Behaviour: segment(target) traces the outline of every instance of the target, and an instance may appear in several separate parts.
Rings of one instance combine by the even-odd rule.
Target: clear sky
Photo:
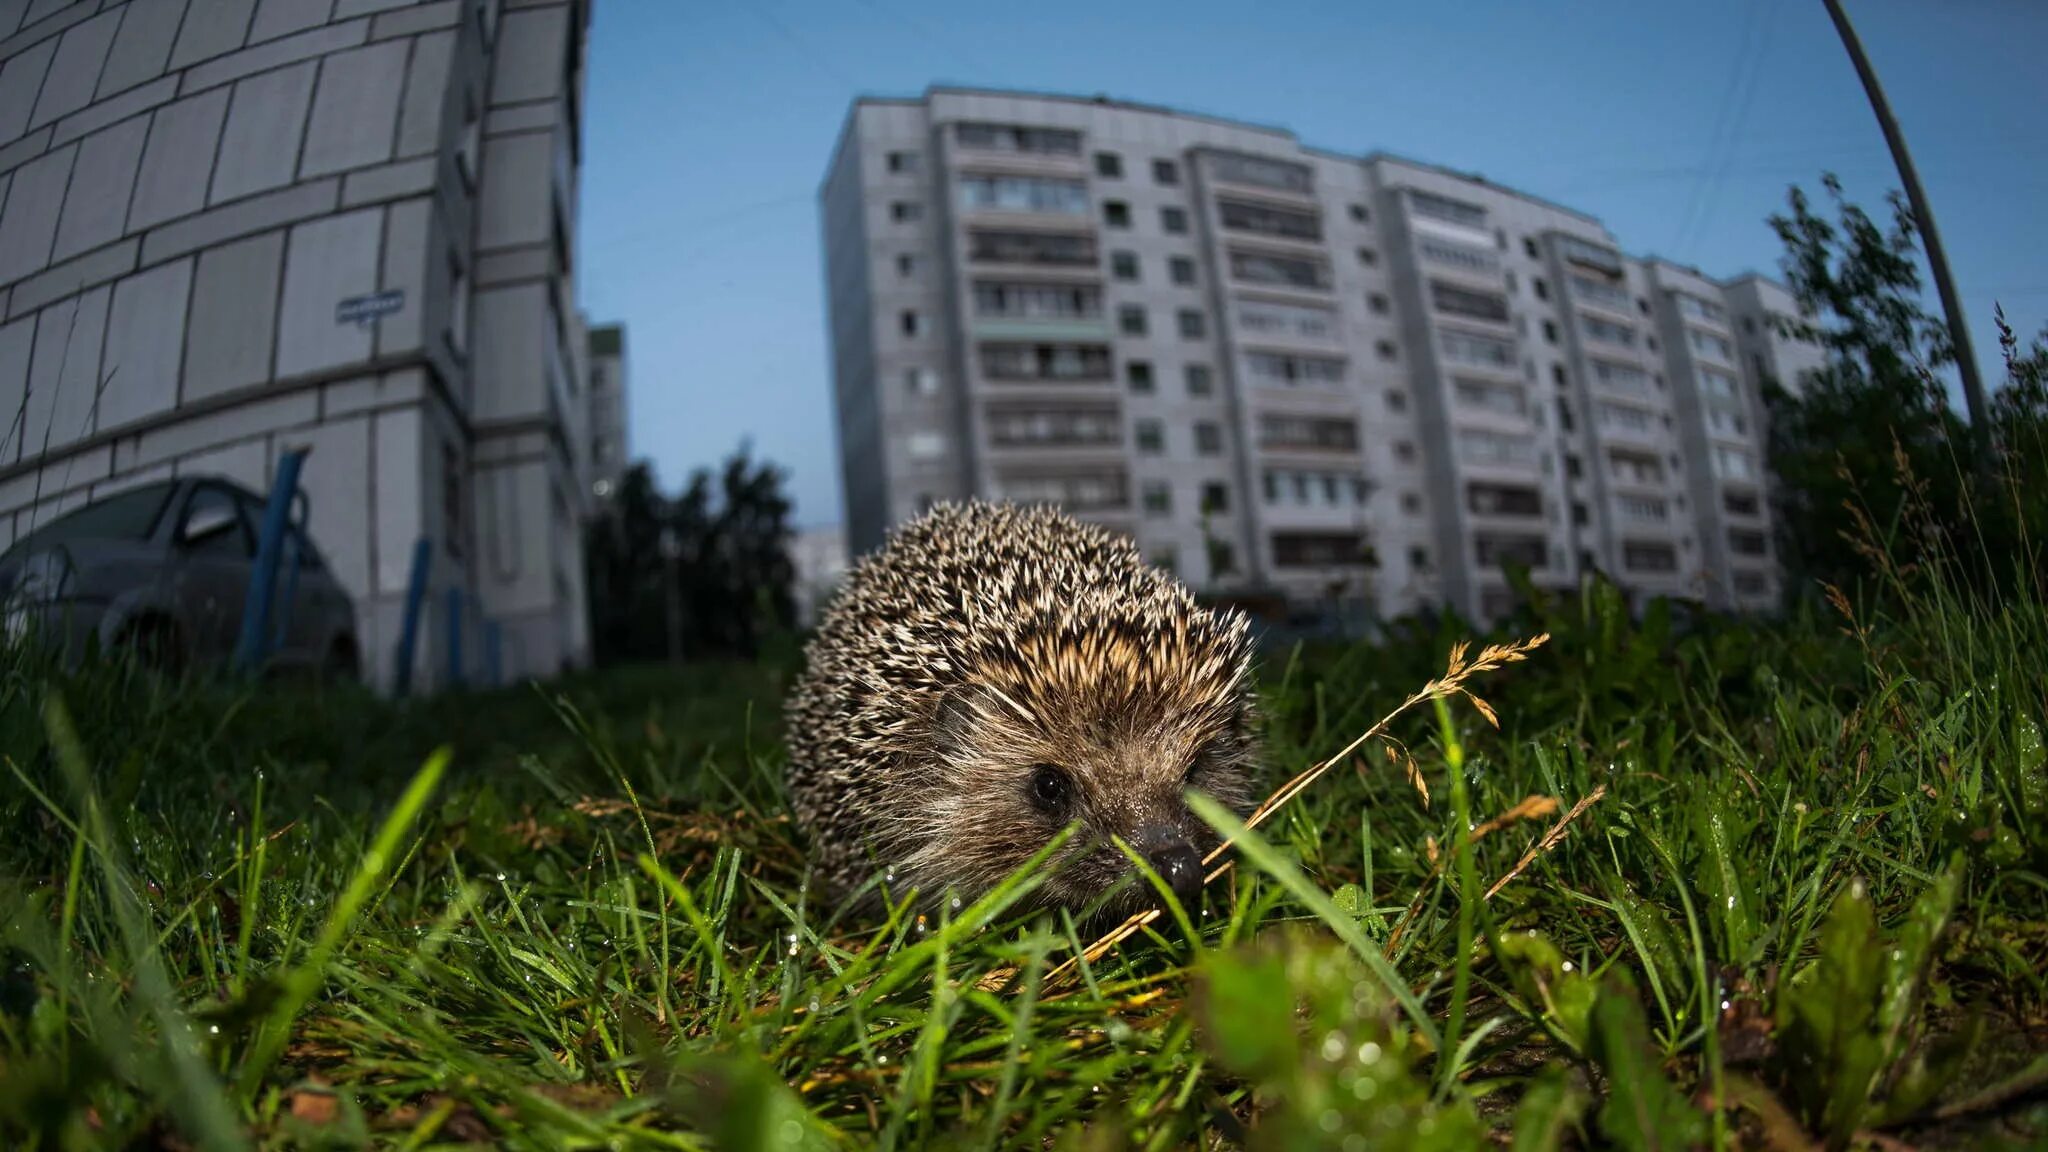
[[[927,0],[600,0],[590,36],[580,287],[591,321],[627,324],[632,450],[653,460],[665,486],[724,458],[743,440],[789,470],[800,526],[838,523],[841,514],[824,311],[817,189],[851,101],[858,95],[916,95],[935,82],[1109,96],[1288,128],[1309,146],[1360,154],[1379,148],[1467,171],[1599,216],[1630,253],[1666,256],[1718,276],[1754,269],[1776,274],[1780,246],[1765,222],[1795,181],[1814,191],[1828,169],[1875,215],[1897,178],[1862,91],[1820,0],[1540,0],[1286,3],[938,3]],[[2048,318],[2048,79],[2040,64],[2048,23],[2044,0],[1848,0],[1847,6],[1904,128],[1956,273],[1980,360],[1995,363],[1994,301],[2029,335]]]

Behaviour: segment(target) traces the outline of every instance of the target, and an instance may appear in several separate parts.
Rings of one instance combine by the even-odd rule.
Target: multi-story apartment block
[[[1759,275],[1747,274],[1724,283],[1725,300],[1737,328],[1736,337],[1745,373],[1754,384],[1769,380],[1796,396],[1802,394],[1808,377],[1825,366],[1825,351],[1817,344],[1789,335],[1786,326],[1800,318],[1799,306],[1786,287]]]
[[[580,541],[583,341],[573,302],[586,0],[405,2],[401,0],[40,0],[0,5],[0,411],[16,418],[0,447],[0,544],[44,520],[119,488],[173,475],[222,474],[263,491],[284,451],[311,447],[302,476],[313,536],[356,603],[365,674],[388,684],[417,541],[430,542],[430,581],[414,683],[439,683],[459,651],[474,674],[493,624],[506,674],[546,674],[586,658]]]
[[[589,442],[587,454],[589,491],[595,503],[610,499],[628,465],[630,451],[626,410],[627,396],[625,340],[623,325],[614,324],[588,329],[588,380]]]
[[[1701,495],[1739,484],[1733,475],[1695,476],[1692,463],[1713,444],[1737,444],[1759,461],[1753,419],[1733,442],[1697,393],[1708,363],[1672,355],[1664,319],[1679,270],[1630,259],[1594,218],[1478,179],[1390,156],[1347,157],[1306,148],[1284,131],[1102,100],[934,88],[921,99],[859,101],[852,110],[821,192],[849,549],[857,554],[879,545],[887,528],[938,499],[978,496],[1052,502],[1134,536],[1146,555],[1202,588],[1276,590],[1294,599],[1369,601],[1387,615],[1439,600],[1490,618],[1511,605],[1504,565],[1526,564],[1539,584],[1567,587],[1597,567],[1639,593],[1724,596],[1751,556],[1729,557],[1725,524],[1702,518]]]

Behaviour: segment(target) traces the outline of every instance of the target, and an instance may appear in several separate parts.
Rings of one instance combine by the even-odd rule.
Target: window
[[[1157,518],[1170,515],[1172,509],[1171,486],[1165,481],[1148,481],[1143,484],[1141,491],[1142,508],[1146,515]]]
[[[1588,506],[1584,502],[1574,501],[1572,505],[1572,524],[1577,525],[1587,525],[1590,521],[1590,514]]]
[[[253,544],[238,502],[226,489],[207,484],[197,489],[187,502],[178,530],[179,547],[187,552],[225,558],[245,558],[253,553]]]
[[[1157,546],[1152,555],[1151,560],[1152,565],[1170,575],[1177,573],[1178,567],[1178,552],[1176,547],[1170,544]]]
[[[1184,381],[1188,396],[1205,397],[1213,394],[1213,376],[1211,368],[1207,365],[1197,364],[1189,364],[1184,367]]]
[[[921,158],[919,153],[914,151],[891,151],[887,157],[887,167],[889,172],[899,174],[913,174],[921,169]]]
[[[1143,336],[1147,334],[1148,328],[1146,313],[1142,306],[1132,305],[1122,305],[1118,311],[1118,322],[1120,332],[1126,335]]]
[[[931,396],[938,393],[940,385],[940,379],[937,370],[927,367],[913,367],[905,370],[904,378],[907,392],[916,396]]]
[[[1588,362],[1595,382],[1611,390],[1639,394],[1647,394],[1649,385],[1648,375],[1639,367],[1594,359]]]
[[[1570,262],[1615,276],[1622,275],[1624,268],[1620,255],[1613,250],[1570,236],[1559,236],[1554,239],[1560,253],[1566,261]]]
[[[1263,448],[1286,448],[1325,451],[1356,451],[1359,442],[1357,425],[1354,420],[1337,417],[1322,417],[1267,413],[1261,415],[1259,422],[1260,444]]]
[[[922,322],[920,313],[914,310],[903,310],[900,315],[900,326],[902,334],[909,337],[916,337],[922,333]]]
[[[1708,397],[1725,400],[1734,400],[1738,398],[1738,387],[1736,379],[1732,374],[1714,369],[1701,367],[1698,372],[1701,389]]]
[[[1566,457],[1566,471],[1568,478],[1577,479],[1583,477],[1583,463],[1580,457],[1569,453]]]
[[[1623,555],[1623,566],[1629,570],[1647,572],[1675,572],[1677,568],[1677,555],[1671,545],[1662,543],[1624,542]]]
[[[1019,406],[1006,404],[988,410],[986,421],[991,443],[1000,446],[1113,446],[1122,442],[1122,425],[1115,407],[1091,407],[1031,405]]]
[[[1752,516],[1760,513],[1760,501],[1755,493],[1723,492],[1724,510],[1730,514]]]
[[[961,149],[1079,156],[1081,149],[1081,134],[1076,130],[969,122],[961,122],[956,127],[956,140]]]
[[[1182,309],[1176,314],[1179,333],[1183,339],[1202,339],[1206,337],[1206,317],[1200,310]]]
[[[914,276],[916,272],[916,257],[908,252],[897,255],[896,265],[899,276],[906,278]]]
[[[1625,291],[1607,282],[1580,275],[1572,275],[1569,279],[1572,294],[1581,301],[1603,306],[1616,311],[1626,311],[1629,306],[1629,297]]]
[[[1713,461],[1715,475],[1722,480],[1754,480],[1755,472],[1751,456],[1748,452],[1722,445],[1715,445]]]
[[[1245,354],[1247,374],[1255,383],[1291,385],[1304,383],[1332,387],[1343,385],[1345,361],[1334,359],[1252,351]]]
[[[1066,267],[1092,267],[1098,262],[1095,238],[1088,233],[1062,233],[973,229],[968,236],[968,261],[978,263],[1003,263]]]
[[[1399,462],[1406,463],[1413,463],[1417,457],[1416,448],[1413,442],[1404,440],[1395,442],[1393,449],[1394,455]]]
[[[975,315],[984,317],[1041,320],[1091,319],[1100,316],[1102,311],[1101,289],[1093,285],[1081,285],[979,281],[974,284]]]
[[[1317,290],[1326,290],[1329,284],[1328,266],[1318,258],[1283,256],[1263,253],[1232,250],[1229,257],[1231,275],[1235,279],[1248,283]]]
[[[1120,179],[1123,174],[1122,160],[1119,154],[1112,152],[1097,152],[1094,156],[1094,171],[1098,177],[1108,179]]]
[[[1193,285],[1196,281],[1196,264],[1191,258],[1179,256],[1169,258],[1170,278],[1173,284],[1183,286]]]
[[[1139,452],[1147,454],[1158,454],[1164,451],[1164,437],[1163,428],[1159,420],[1146,419],[1135,422],[1133,432],[1135,446]]]
[[[1335,314],[1330,308],[1311,305],[1282,304],[1263,301],[1243,301],[1238,304],[1238,323],[1248,332],[1270,335],[1288,334],[1322,340],[1334,339],[1336,333]]]
[[[1211,169],[1216,179],[1230,183],[1270,188],[1291,192],[1306,193],[1312,190],[1312,172],[1304,165],[1240,154],[1217,154],[1211,161]]]
[[[931,431],[917,431],[910,434],[906,442],[907,455],[914,461],[929,461],[943,458],[946,453],[945,438],[939,433]]]
[[[1084,185],[1077,180],[1042,177],[967,175],[958,180],[959,203],[963,210],[989,210],[1079,215],[1088,212],[1088,201]]]
[[[1117,280],[1136,282],[1139,278],[1139,264],[1137,254],[1127,251],[1119,251],[1111,253],[1111,266],[1112,274]]]
[[[906,201],[896,201],[891,204],[891,218],[896,222],[912,222],[922,219],[922,205],[916,202]]]
[[[1390,309],[1390,301],[1384,294],[1375,292],[1368,295],[1367,301],[1370,312],[1377,315],[1386,315]]]
[[[1399,390],[1390,390],[1384,398],[1389,411],[1400,412],[1406,412],[1408,405],[1407,393]]]
[[[1491,465],[1532,466],[1535,462],[1535,444],[1531,436],[1474,428],[1460,428],[1457,433],[1458,450],[1460,458],[1470,463]]]
[[[1743,438],[1746,433],[1746,424],[1742,417],[1718,408],[1708,408],[1705,413],[1705,422],[1710,433],[1718,436],[1730,438]]]
[[[1161,208],[1160,214],[1162,230],[1169,234],[1184,234],[1187,230],[1187,219],[1185,209],[1177,207],[1168,206]]]
[[[1526,255],[1532,260],[1540,258],[1540,252],[1537,243],[1533,237],[1523,237],[1523,243]]]
[[[1609,471],[1617,482],[1645,486],[1661,486],[1664,481],[1665,474],[1662,462],[1655,457],[1635,453],[1613,452],[1609,454]]]
[[[1224,482],[1210,481],[1203,484],[1201,506],[1204,513],[1219,513],[1226,512],[1229,506],[1228,489]]]
[[[1355,252],[1361,265],[1366,266],[1376,266],[1378,262],[1378,257],[1374,248],[1362,247]]]
[[[1562,364],[1552,364],[1552,375],[1554,383],[1561,388],[1569,387],[1569,380],[1566,370]]]
[[[1432,237],[1418,236],[1416,241],[1417,251],[1427,261],[1478,274],[1491,275],[1499,270],[1499,259],[1494,253],[1449,242]]]
[[[1411,212],[1418,216],[1471,228],[1481,229],[1485,228],[1486,212],[1483,207],[1450,199],[1415,189],[1408,189],[1407,196]]]
[[[1565,398],[1558,397],[1556,403],[1560,431],[1568,433],[1574,431],[1574,421],[1571,407]]]
[[[1363,565],[1365,552],[1363,535],[1355,532],[1279,532],[1272,536],[1274,565],[1278,568],[1325,567],[1357,567]]]
[[[1624,347],[1634,347],[1638,338],[1634,328],[1589,316],[1581,316],[1582,327],[1589,340]]]
[[[1105,226],[1116,228],[1127,228],[1130,224],[1130,215],[1128,203],[1121,201],[1112,200],[1103,202]]]
[[[1411,547],[1409,551],[1409,562],[1412,568],[1419,571],[1424,571],[1430,568],[1429,552],[1424,547]]]
[[[1476,534],[1473,543],[1476,564],[1488,568],[1503,568],[1514,565],[1535,569],[1543,568],[1547,564],[1549,552],[1546,538],[1540,535],[1506,534]]]
[[[1533,277],[1531,283],[1534,294],[1540,300],[1549,300],[1549,291],[1547,283],[1542,277]]]
[[[1381,360],[1391,362],[1398,358],[1398,348],[1392,341],[1382,340],[1376,343],[1375,347],[1376,353]]]
[[[1366,223],[1369,219],[1369,213],[1365,205],[1355,203],[1350,205],[1348,210],[1351,219],[1358,223]]]
[[[1668,520],[1669,510],[1667,502],[1660,498],[1636,495],[1622,494],[1616,497],[1616,504],[1623,517],[1634,520],[1652,522],[1664,522]]]
[[[1616,431],[1645,434],[1653,428],[1652,413],[1640,408],[1603,401],[1596,406],[1597,419],[1603,428]]]
[[[1728,537],[1731,550],[1738,555],[1756,557],[1766,555],[1768,550],[1766,538],[1762,532],[1744,529],[1729,530]]]
[[[1543,332],[1546,343],[1553,345],[1558,343],[1558,330],[1555,323],[1549,320],[1543,320]]]
[[[1152,365],[1148,361],[1135,360],[1126,362],[1125,368],[1126,380],[1131,391],[1135,393],[1151,393],[1154,388],[1154,377]]]
[[[1733,575],[1734,586],[1737,593],[1748,596],[1765,595],[1769,590],[1769,579],[1764,573],[1746,570],[1736,570]]]
[[[1230,230],[1297,240],[1320,241],[1322,234],[1319,217],[1313,211],[1226,199],[1218,202],[1219,219],[1223,227]]]
[[[1725,312],[1719,304],[1682,292],[1673,292],[1673,297],[1679,312],[1686,317],[1719,324],[1725,322]]]
[[[1453,377],[1454,396],[1461,407],[1485,410],[1508,416],[1521,417],[1528,414],[1524,389],[1520,385],[1466,378]]]
[[[1194,437],[1197,450],[1202,455],[1220,455],[1223,450],[1223,438],[1221,426],[1211,421],[1197,421],[1194,426]]]
[[[984,344],[979,347],[983,376],[995,380],[1108,381],[1113,377],[1108,347],[1099,345],[1036,344]]]
[[[1177,165],[1172,160],[1154,159],[1152,166],[1153,178],[1157,184],[1170,186],[1179,184],[1180,179]]]
[[[1505,324],[1509,316],[1507,300],[1501,295],[1463,288],[1439,281],[1431,280],[1430,291],[1432,306],[1440,313]]]
[[[1512,369],[1515,363],[1514,347],[1511,341],[1454,331],[1443,331],[1441,341],[1445,358],[1453,362],[1500,369]]]
[[[1686,334],[1689,345],[1695,353],[1710,356],[1725,363],[1736,363],[1734,349],[1728,340],[1719,336],[1688,328]]]

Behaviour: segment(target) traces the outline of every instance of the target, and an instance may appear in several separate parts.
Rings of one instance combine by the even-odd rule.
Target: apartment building
[[[586,457],[588,465],[588,486],[593,509],[611,497],[629,465],[630,449],[627,427],[627,395],[625,337],[623,325],[613,324],[588,329],[588,385],[589,439]]]
[[[311,448],[301,477],[314,538],[356,603],[366,676],[389,684],[416,543],[430,541],[429,582],[413,684],[428,686],[481,672],[486,631],[501,637],[500,666],[509,675],[545,675],[588,658],[581,550],[584,340],[573,302],[586,0],[501,4],[499,0],[42,0],[0,5],[0,411],[18,416],[0,446],[0,544],[109,491],[171,475],[220,474],[264,491],[284,451]]]
[[[1695,432],[1725,407],[1699,404],[1691,360],[1673,361],[1663,319],[1680,271],[1630,258],[1595,218],[1476,178],[1389,155],[1343,156],[1305,147],[1285,131],[1115,101],[940,88],[914,99],[863,99],[853,106],[820,193],[849,550],[877,547],[888,528],[936,500],[974,496],[1051,502],[1133,536],[1147,556],[1202,589],[1277,591],[1296,601],[1366,603],[1387,616],[1438,601],[1490,618],[1512,605],[1504,565],[1526,564],[1539,584],[1566,587],[1597,567],[1640,594],[1699,595],[1734,604],[1729,559],[1700,542],[1726,525],[1703,517],[1699,493],[1741,483],[1715,473],[1699,491],[1691,461],[1728,437]],[[1759,461],[1753,420],[1740,443]]]

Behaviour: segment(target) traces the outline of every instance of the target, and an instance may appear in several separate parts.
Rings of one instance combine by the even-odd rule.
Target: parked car
[[[9,638],[33,637],[60,645],[70,661],[91,650],[131,649],[150,662],[173,669],[223,662],[235,651],[254,578],[257,540],[267,500],[225,477],[198,476],[151,483],[116,493],[38,526],[0,555],[0,601]],[[305,530],[302,503],[284,543],[272,607],[270,669],[359,677],[360,653],[354,607]]]

